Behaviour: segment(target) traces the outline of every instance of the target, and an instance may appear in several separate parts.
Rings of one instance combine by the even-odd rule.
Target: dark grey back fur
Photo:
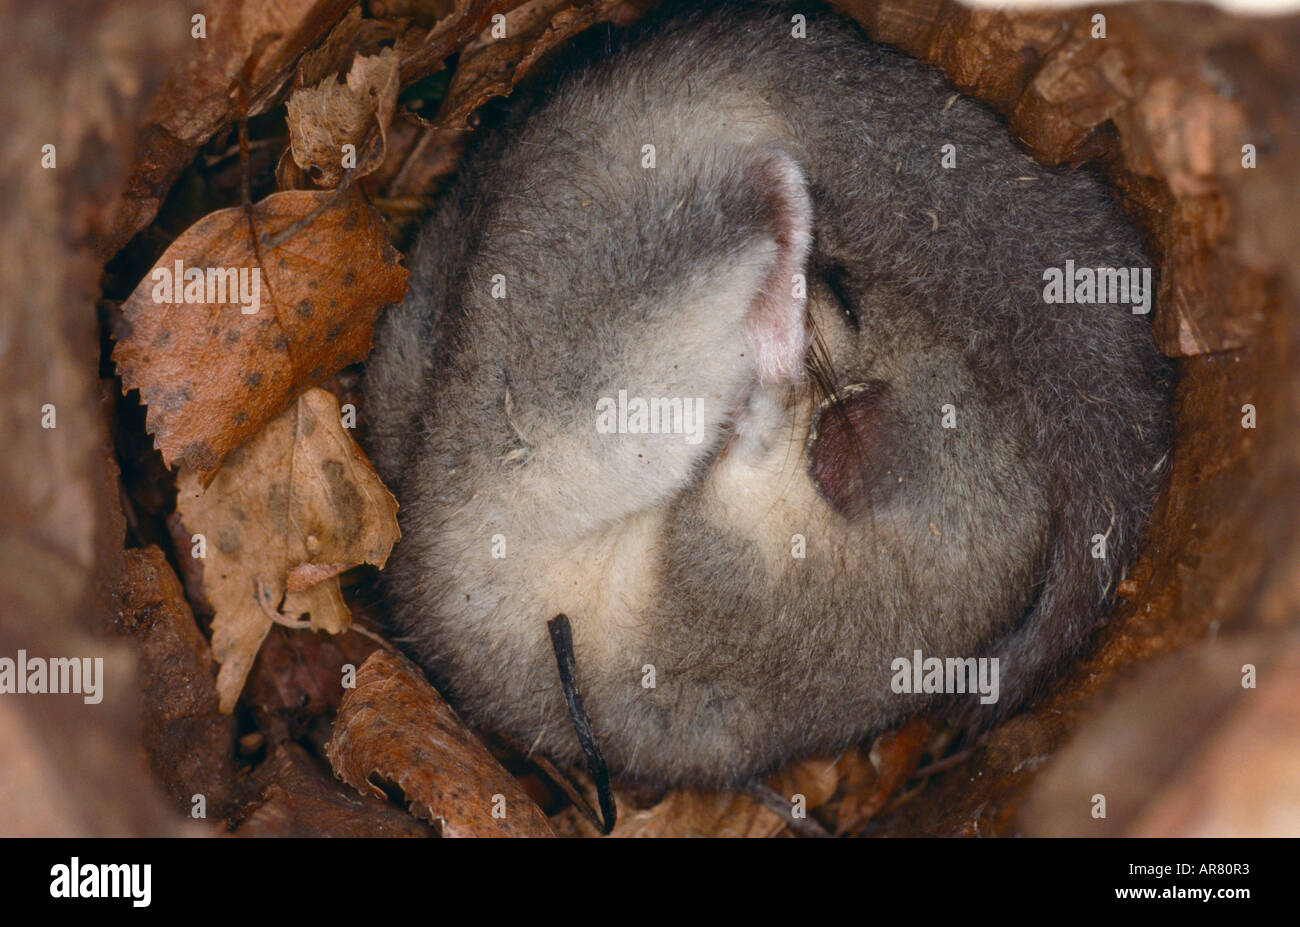
[[[517,95],[498,130],[483,134],[419,240],[407,302],[384,316],[368,368],[365,407],[374,462],[400,501],[403,536],[390,563],[387,598],[406,643],[469,717],[565,761],[577,755],[544,625],[559,610],[572,618],[580,682],[597,735],[614,771],[657,782],[737,783],[807,752],[841,748],[926,707],[927,698],[891,691],[896,657],[999,657],[1001,700],[984,708],[971,695],[945,697],[963,718],[990,719],[1017,707],[1073,656],[1100,622],[1147,519],[1168,437],[1164,368],[1141,316],[1125,305],[1045,303],[1044,268],[1145,266],[1137,240],[1104,184],[1085,172],[1043,169],[1017,149],[994,113],[953,91],[938,72],[864,39],[853,25],[811,7],[733,6],[639,29],[630,46]],[[794,376],[764,378],[758,356],[780,332],[752,321],[789,259],[804,263],[791,232],[805,195],[812,214],[807,313],[812,332],[806,368]],[[630,396],[705,397],[705,439],[693,446],[677,435],[598,434],[596,402],[625,388]],[[814,424],[833,431],[826,393],[872,397],[852,406],[862,473],[835,476],[854,504],[833,510],[808,475]],[[807,38],[791,38],[790,15],[808,15]],[[956,168],[941,167],[943,145],[956,146]],[[656,167],[642,167],[643,144],[655,145]],[[1106,536],[1106,557],[1093,557],[1094,535]],[[957,428],[943,428],[944,406],[954,407]],[[491,295],[496,274],[505,277],[505,298]]]

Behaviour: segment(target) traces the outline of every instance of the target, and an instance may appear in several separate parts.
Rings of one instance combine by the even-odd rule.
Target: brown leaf
[[[519,4],[521,0],[453,0],[452,9],[438,18],[422,42],[403,58],[401,65],[401,84],[408,86],[442,69],[447,58],[462,49],[486,28],[492,15]]]
[[[388,19],[363,18],[360,6],[353,6],[334,27],[320,44],[302,56],[298,62],[294,88],[299,89],[317,86],[329,76],[343,76],[353,64],[356,55],[373,56],[380,54],[384,48],[396,46],[399,56],[407,54],[423,39],[426,32],[417,26]]]
[[[387,238],[386,225],[358,192],[290,192],[274,194],[252,207],[262,255],[259,262],[248,231],[246,211],[236,208],[216,211],[190,228],[171,246],[122,307],[130,329],[112,352],[126,389],[137,388],[148,405],[147,426],[169,466],[178,463],[208,478],[226,454],[254,434],[264,422],[282,412],[302,388],[321,381],[369,353],[374,318],[379,306],[401,300],[407,276]],[[186,278],[202,273],[213,284],[219,272],[245,268],[246,289],[232,300],[230,292],[192,280],[183,287],[197,303],[154,302],[179,295],[169,287],[179,263]],[[257,293],[257,311],[247,311]]]
[[[383,796],[385,792],[372,782],[373,775],[398,786],[414,815],[432,823],[441,823],[443,836],[554,836],[543,814],[518,783],[479,742],[409,661],[386,651],[377,651],[359,668],[355,688],[345,694],[326,753],[337,776],[364,794]]]
[[[841,833],[858,831],[880,812],[912,776],[935,730],[935,725],[924,717],[909,722],[876,738],[868,755],[869,764],[861,764],[861,754],[847,753],[841,767],[847,783],[854,787],[839,804],[837,832]],[[865,766],[875,771],[871,776]]]
[[[680,790],[671,792],[662,801],[651,808],[629,813],[620,808],[619,819],[611,836],[620,837],[773,837],[786,830],[786,823],[781,816],[746,795],[735,793],[720,793]]]
[[[143,735],[152,768],[176,807],[189,814],[193,794],[203,794],[212,817],[226,817],[234,800],[234,718],[220,714],[215,679],[216,667],[209,647],[195,622],[180,583],[158,547],[127,550],[127,568],[120,591],[122,606],[118,621],[138,646],[144,699]]]
[[[398,55],[391,49],[384,49],[379,55],[368,57],[357,54],[344,83],[329,75],[315,86],[295,91],[288,100],[288,128],[294,162],[324,187],[336,187],[344,176],[348,160],[343,150],[345,145],[352,145],[351,160],[353,176],[358,178],[374,171],[384,161],[388,125],[392,119],[398,92]]]
[[[371,15],[390,18],[412,18],[428,26],[451,13],[455,5],[455,0],[372,0],[368,5]]]
[[[807,809],[814,809],[824,804],[834,796],[840,781],[841,761],[837,758],[815,756],[793,763],[768,778],[767,784],[775,793],[792,802],[796,795],[802,795]]]
[[[470,114],[493,96],[508,95],[515,85],[536,66],[544,54],[590,26],[607,21],[623,26],[636,19],[652,4],[641,0],[602,0],[575,6],[571,0],[530,0],[505,14],[505,36],[495,39],[489,29],[465,47],[436,120],[436,128],[443,130],[465,129]]]
[[[392,204],[396,198],[421,196],[433,192],[440,181],[454,173],[460,158],[471,134],[469,130],[436,130],[409,114],[400,113],[391,126],[388,141],[388,155],[384,164],[366,181],[383,192],[388,203]],[[418,200],[413,200],[420,216],[427,210],[427,206]],[[391,222],[394,216],[387,214]]]
[[[784,817],[755,798],[743,793],[683,789],[670,791],[649,808],[637,808],[631,793],[621,790],[615,793],[618,810],[618,821],[611,837],[770,837],[786,833],[789,823]],[[844,758],[812,757],[791,764],[768,778],[765,785],[779,798],[793,803],[796,796],[802,796],[804,809],[809,810],[822,806],[835,795],[847,768]],[[567,808],[553,819],[558,830],[565,835],[596,836],[598,832],[588,819],[573,808]]]
[[[249,117],[266,111],[278,102],[300,56],[324,36],[355,0],[212,0],[202,6],[206,21],[206,38],[192,38],[188,15],[175,19],[173,27],[185,35],[179,56],[156,94],[139,137],[134,163],[111,232],[99,249],[104,256],[111,255],[154,218],[168,190],[202,144],[235,118],[242,93]]]
[[[436,837],[432,828],[414,819],[388,803],[368,795],[360,796],[328,775],[320,763],[296,743],[288,743],[279,746],[258,772],[260,777],[268,780],[261,801],[235,833],[242,837]]]
[[[454,11],[441,17],[424,42],[414,49],[400,42],[402,82],[404,86],[438,70],[451,53],[461,53],[447,93],[433,123],[398,118],[388,138],[389,158],[370,180],[390,198],[430,193],[438,180],[452,173],[469,134],[468,121],[473,111],[494,96],[506,95],[544,56],[587,27],[604,21],[627,26],[655,4],[656,0],[598,0],[575,5],[569,0],[457,0]],[[499,12],[506,17],[504,38],[493,39],[488,19]],[[294,181],[289,171],[284,172],[287,181]],[[395,4],[386,5],[390,15]]]
[[[221,667],[217,684],[223,712],[232,710],[258,650],[273,621],[309,614],[311,628],[336,633],[348,626],[350,615],[339,590],[337,573],[363,562],[382,567],[399,534],[395,520],[397,505],[342,426],[336,400],[325,390],[313,389],[230,458],[205,490],[195,474],[182,470],[177,505],[188,531],[204,534],[207,544],[203,583],[215,611],[212,647]],[[287,579],[291,571],[309,563],[329,578],[309,588],[292,592]]]
[[[276,625],[266,636],[245,686],[244,701],[251,708],[257,727],[273,745],[304,737],[317,719],[336,714],[345,690],[343,686],[345,665],[351,664],[355,671],[379,645],[373,638],[352,632],[336,635],[309,633]]]

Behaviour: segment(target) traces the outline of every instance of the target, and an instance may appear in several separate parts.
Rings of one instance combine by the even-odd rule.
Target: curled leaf
[[[194,472],[181,472],[177,505],[187,530],[203,535],[205,550],[203,581],[205,592],[216,611],[213,623],[213,654],[221,665],[217,683],[223,712],[232,710],[263,640],[274,622],[307,619],[313,629],[337,633],[349,626],[350,614],[339,589],[337,574],[361,562],[382,566],[398,537],[396,503],[341,425],[336,399],[326,391],[315,388],[230,457],[205,490]],[[320,577],[318,583],[302,589],[291,589],[289,575]]]
[[[400,788],[413,815],[434,824],[441,823],[443,836],[554,836],[543,814],[519,784],[464,725],[413,664],[385,650],[373,653],[357,672],[356,687],[345,694],[326,753],[337,776],[362,793],[383,797],[384,791],[375,784],[374,776]]]
[[[651,4],[643,0],[602,0],[577,6],[566,0],[530,0],[505,13],[504,37],[487,30],[463,49],[446,98],[438,113],[436,125],[440,129],[463,129],[472,112],[492,97],[508,95],[516,84],[540,62],[545,54],[578,33],[602,21],[625,25],[642,15]]]
[[[383,163],[388,129],[396,104],[398,88],[398,56],[391,48],[375,56],[356,55],[344,82],[329,74],[316,86],[297,90],[290,96],[287,106],[291,153],[296,166],[306,171],[323,187],[336,187],[349,169],[356,178],[369,174]]]

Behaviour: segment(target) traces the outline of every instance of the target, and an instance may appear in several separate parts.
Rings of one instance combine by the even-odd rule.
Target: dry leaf
[[[360,796],[327,774],[318,760],[296,743],[286,743],[277,747],[271,756],[257,771],[257,777],[266,781],[260,803],[234,833],[242,837],[436,837],[432,828],[414,819],[388,803],[369,796]]]
[[[492,16],[513,5],[519,5],[520,0],[453,0],[452,9],[438,18],[422,42],[403,58],[401,65],[401,84],[408,86],[443,68],[447,58],[461,50],[487,27]]]
[[[575,8],[566,0],[533,0],[495,4],[459,0],[455,13],[440,20],[423,45],[402,59],[403,84],[436,71],[444,58],[458,50],[462,53],[434,122],[396,120],[387,142],[391,156],[372,178],[389,198],[429,193],[440,179],[452,173],[467,140],[469,116],[493,96],[506,95],[546,54],[583,30],[602,21],[627,26],[655,4],[655,0],[599,0]],[[506,16],[506,37],[495,40],[485,28],[495,6]]]
[[[388,241],[385,222],[355,190],[346,192],[288,192],[272,195],[252,208],[262,246],[260,267],[249,235],[246,211],[236,208],[216,211],[187,230],[168,250],[122,306],[129,329],[112,352],[126,389],[138,388],[148,408],[147,425],[168,465],[179,463],[205,477],[217,469],[225,455],[255,433],[265,421],[281,413],[303,387],[318,383],[369,354],[374,317],[379,307],[402,299],[407,275]],[[186,290],[198,303],[154,302],[163,296],[180,263]],[[246,287],[234,299],[215,284],[218,271],[242,270]],[[245,313],[244,296],[250,308],[256,292],[257,312]]]
[[[372,638],[359,633],[332,635],[307,633],[278,626],[272,628],[263,642],[254,665],[246,681],[242,699],[251,711],[257,730],[274,746],[303,737],[314,727],[317,720],[336,715],[344,693],[345,666],[359,667],[380,644]],[[354,614],[353,632],[362,615]]]
[[[472,133],[468,130],[432,130],[428,124],[409,114],[400,113],[390,128],[386,161],[368,180],[391,203],[402,198],[412,198],[429,194],[437,188],[439,182],[454,173],[464,149]],[[415,200],[422,215],[426,206]],[[393,216],[389,212],[388,217],[392,222]]]
[[[355,6],[340,20],[320,44],[302,56],[298,63],[294,89],[316,86],[331,75],[344,75],[353,64],[356,55],[376,56],[387,47],[396,51],[400,60],[410,54],[426,38],[427,30],[406,20],[397,21],[392,18],[363,18],[361,7]],[[370,16],[380,15],[371,9]]]
[[[293,161],[323,186],[336,187],[348,169],[358,178],[374,171],[384,161],[388,125],[392,119],[398,92],[398,55],[391,49],[385,49],[379,55],[368,57],[357,54],[344,83],[329,75],[314,87],[296,90],[288,100],[288,126]],[[345,145],[352,145],[350,164],[343,150]]]
[[[189,812],[193,794],[202,793],[213,818],[223,817],[235,807],[236,777],[232,762],[236,719],[220,713],[212,653],[196,622],[179,581],[158,546],[127,550],[126,572],[118,592],[122,604],[118,616],[119,626],[138,644],[143,702],[142,732],[152,769],[176,808]]]
[[[642,15],[653,4],[644,0],[603,0],[576,6],[569,0],[531,0],[505,14],[505,37],[493,39],[490,30],[479,36],[464,49],[436,120],[437,129],[465,129],[469,115],[491,97],[508,95],[513,88],[541,59],[544,54],[590,26],[607,21],[624,26]]]
[[[192,23],[178,20],[171,27],[185,34],[181,55],[169,72],[154,99],[137,144],[134,162],[109,236],[100,251],[107,258],[154,218],[166,194],[199,147],[236,117],[241,90],[249,117],[267,111],[276,103],[300,56],[319,41],[348,8],[354,5],[354,0],[211,0],[203,5],[206,38],[191,37]]]
[[[434,824],[441,822],[443,836],[554,836],[543,814],[515,780],[465,726],[411,662],[386,651],[377,651],[359,668],[355,688],[345,694],[326,753],[338,777],[364,794],[383,797],[384,792],[372,780],[373,775],[400,788],[413,815]]]
[[[877,737],[869,753],[870,764],[876,775],[859,788],[845,796],[838,809],[838,829],[840,833],[859,831],[889,803],[909,780],[935,731],[935,724],[923,717],[908,722],[901,727],[887,732]],[[843,771],[847,779],[858,782],[868,778],[862,775],[863,770],[854,770],[855,759],[851,756]]]
[[[779,813],[752,796],[742,793],[683,789],[669,791],[650,807],[638,807],[633,793],[621,788],[614,793],[619,817],[611,837],[771,837],[787,832],[790,823]],[[765,785],[793,809],[796,796],[802,796],[802,807],[809,811],[825,804],[837,793],[846,767],[844,758],[811,757],[791,764],[768,778]],[[557,831],[566,836],[598,836],[598,831],[589,819],[572,806],[552,818]],[[594,791],[587,780],[579,774],[583,790],[594,804]]]
[[[840,782],[842,762],[840,758],[811,757],[791,764],[768,778],[766,783],[775,793],[792,802],[797,794],[803,796],[805,807],[809,810],[819,807],[829,801],[835,794]]]
[[[681,790],[670,792],[661,802],[648,809],[629,812],[620,807],[618,821],[611,836],[620,837],[773,837],[786,830],[786,823],[781,816],[746,795],[735,793],[718,793]]]
[[[311,628],[336,633],[347,627],[350,617],[338,586],[337,573],[363,562],[382,567],[399,534],[396,523],[397,505],[342,426],[336,399],[325,390],[313,389],[242,448],[233,453],[205,490],[194,472],[181,471],[177,505],[186,528],[207,540],[203,584],[215,612],[212,649],[221,666],[217,684],[223,712],[232,710],[258,650],[273,621],[309,613]],[[307,573],[324,579],[309,588],[290,591],[289,575]]]
[[[455,0],[370,0],[368,6],[371,16],[391,18],[411,18],[428,26],[451,13],[455,5]]]

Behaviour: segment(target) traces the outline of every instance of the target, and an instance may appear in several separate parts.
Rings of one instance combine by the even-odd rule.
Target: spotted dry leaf
[[[267,421],[283,412],[303,388],[324,381],[339,369],[364,358],[370,350],[374,318],[380,306],[402,300],[407,275],[388,240],[386,224],[358,191],[295,191],[273,194],[251,208],[260,243],[255,250],[244,208],[215,211],[180,235],[123,305],[126,324],[113,353],[125,389],[137,388],[148,407],[146,424],[167,464],[181,464],[207,480],[228,453],[251,437]]]
[[[399,787],[413,815],[441,827],[444,837],[527,836],[554,836],[544,815],[519,784],[472,734],[411,662],[388,651],[375,651],[358,670],[355,688],[345,692],[326,754],[337,776],[364,794],[385,796],[376,779]]]
[[[337,401],[328,391],[312,389],[244,446],[233,452],[205,489],[196,473],[181,471],[177,505],[186,530],[204,537],[203,587],[214,609],[212,648],[220,667],[217,684],[223,712],[232,710],[262,642],[274,621],[307,621],[313,629],[338,633],[348,626],[351,616],[339,590],[338,573],[363,562],[382,567],[399,535],[396,520],[397,505],[342,425]]]

